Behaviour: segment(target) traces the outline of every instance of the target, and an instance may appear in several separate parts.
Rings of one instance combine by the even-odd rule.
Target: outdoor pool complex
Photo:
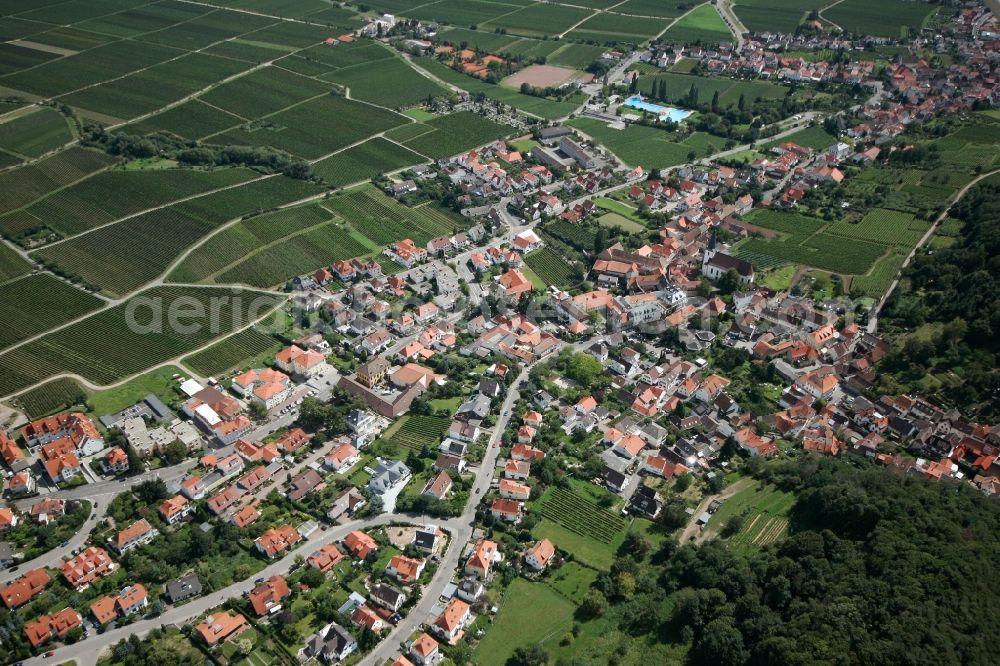
[[[692,111],[666,106],[656,104],[643,100],[641,96],[637,94],[631,96],[625,100],[624,104],[627,106],[652,113],[657,115],[661,121],[667,119],[679,123],[691,115]]]

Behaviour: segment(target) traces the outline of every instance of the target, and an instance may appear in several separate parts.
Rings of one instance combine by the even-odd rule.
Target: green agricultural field
[[[55,59],[35,67],[0,77],[0,85],[44,97],[53,97],[129,74],[143,68],[147,68],[184,55],[185,51],[171,47],[135,41],[123,40],[102,45],[66,58]]]
[[[931,226],[929,222],[916,220],[912,214],[887,209],[876,208],[866,214],[859,223],[854,224],[842,221],[830,224],[826,229],[826,233],[878,243],[910,248],[916,245],[925,232]]]
[[[395,58],[393,52],[376,42],[365,40],[359,40],[354,42],[332,46],[323,44],[300,51],[293,56],[280,64],[293,70],[300,65],[291,64],[300,61],[305,61],[322,70],[326,73],[336,70]]]
[[[787,262],[807,265],[822,269],[845,274],[859,274],[867,272],[870,268],[885,252],[884,246],[863,242],[847,243],[841,238],[819,233],[800,243],[783,240],[750,239],[736,250],[737,256],[750,261],[761,268],[765,268]]]
[[[879,37],[904,38],[919,31],[932,14],[938,9],[934,5],[906,0],[845,0],[823,12],[825,18],[837,24],[847,32]]]
[[[664,40],[670,42],[695,43],[696,42],[708,44],[729,41],[733,41],[733,36],[713,5],[706,4],[696,8],[672,25],[663,35]]]
[[[406,16],[422,20],[443,21],[456,26],[471,26],[482,23],[499,16],[515,10],[517,8],[509,5],[481,0],[439,0],[431,3],[414,3],[422,6],[415,9],[405,10],[401,12]]]
[[[189,283],[206,281],[260,250],[290,236],[316,227],[327,222],[333,217],[332,213],[318,204],[310,204],[255,216],[233,225],[213,236],[189,254],[169,275],[169,281]]]
[[[431,119],[424,124],[433,128],[434,131],[425,133],[404,142],[407,147],[430,158],[436,159],[455,155],[469,149],[486,144],[494,140],[508,136],[514,131],[510,126],[497,123],[472,112],[463,111]]]
[[[3,348],[100,308],[105,301],[78,289],[48,274],[36,274],[0,285],[0,348]]]
[[[867,296],[874,298],[881,298],[886,292],[900,270],[905,259],[905,254],[901,252],[894,252],[878,261],[867,274],[855,276],[851,282],[851,290],[859,289]]]
[[[44,107],[0,124],[0,149],[19,157],[36,158],[60,147],[74,138],[67,118],[53,108]]]
[[[405,123],[409,120],[399,114],[333,94],[328,94],[305,102],[242,127],[207,139],[209,143],[229,144],[253,146],[268,146],[309,159],[316,159],[363,139]]]
[[[334,211],[376,246],[384,246],[408,237],[421,247],[431,239],[443,235],[450,235],[465,225],[465,221],[455,214],[430,204],[410,208],[389,197],[373,186],[365,186],[351,191],[337,194],[325,201],[324,205]]]
[[[17,404],[23,409],[29,418],[35,419],[85,403],[88,395],[77,382],[68,378],[61,378],[46,383],[36,388],[18,395],[16,399]]]
[[[5,213],[27,205],[50,192],[73,183],[114,163],[118,159],[98,151],[76,147],[72,147],[25,167],[0,173],[0,213]]]
[[[568,43],[561,46],[547,57],[546,64],[567,67],[575,69],[584,69],[599,58],[607,49],[601,46]]]
[[[370,62],[336,70],[322,78],[349,87],[352,98],[358,99],[391,108],[400,108],[413,105],[433,97],[443,97],[449,95],[449,91],[433,81],[420,74],[399,57]]]
[[[166,271],[179,254],[223,223],[253,213],[263,211],[320,194],[324,189],[312,183],[277,176],[189,200],[115,223],[40,250],[36,254],[41,260],[54,264],[68,274],[109,293],[121,295],[133,291]]]
[[[425,162],[426,158],[398,144],[380,137],[376,137],[366,142],[343,151],[314,164],[314,171],[332,187],[341,187],[371,179],[376,176]]]
[[[7,74],[38,65],[58,57],[58,54],[6,43],[0,45],[0,75]]]
[[[476,48],[493,53],[504,53],[507,47],[521,40],[520,38],[496,33],[457,27],[450,27],[440,31],[431,39],[438,43],[445,43],[458,46],[464,43],[470,48]]]
[[[240,183],[259,176],[257,172],[242,168],[220,168],[211,170],[193,169],[124,170],[107,170],[54,193],[17,212],[0,217],[0,230],[6,235],[13,237],[45,227],[64,236],[71,236],[134,214],[184,198]]]
[[[411,415],[403,417],[399,426],[393,430],[387,431],[382,440],[392,445],[416,451],[420,451],[425,445],[435,449],[449,429],[450,419],[437,416]]]
[[[204,377],[220,375],[236,367],[241,366],[251,359],[275,353],[284,345],[276,338],[252,327],[228,337],[199,352],[186,357],[181,361],[185,366]]]
[[[625,14],[673,18],[682,15],[686,10],[679,6],[683,5],[687,7],[699,3],[686,0],[627,0],[623,3],[615,6],[614,10]]]
[[[680,164],[687,160],[692,148],[683,144],[672,141],[674,135],[664,130],[635,124],[629,125],[623,130],[612,129],[605,123],[599,120],[588,118],[578,118],[571,120],[568,124],[591,136],[595,141],[602,144],[626,163],[632,165],[641,165],[647,170],[663,168]]]
[[[77,373],[93,383],[107,384],[167,361],[200,346],[246,322],[247,312],[263,313],[280,303],[280,299],[253,291],[234,292],[223,288],[199,287],[157,287],[141,294],[141,306],[130,306],[126,303],[90,316],[65,328],[0,355],[0,396],[19,392],[60,372]],[[216,317],[184,318],[185,331],[171,326],[167,315],[178,302],[183,303],[183,313],[199,309],[204,313],[217,313]]]
[[[578,271],[571,265],[557,252],[548,247],[544,247],[525,255],[525,262],[532,271],[547,285],[554,285],[566,288],[578,282]]]

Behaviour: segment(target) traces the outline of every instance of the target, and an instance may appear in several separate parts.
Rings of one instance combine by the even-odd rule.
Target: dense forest
[[[941,403],[962,408],[971,416],[989,422],[1000,420],[1000,402],[996,398],[1000,385],[1000,240],[1000,187],[1000,183],[977,186],[953,207],[950,215],[963,223],[953,245],[920,253],[904,273],[905,279],[886,307],[882,317],[894,335],[894,349],[879,368],[885,375],[881,389],[889,393],[912,390],[921,393],[935,393]],[[936,379],[928,382],[929,373]],[[960,381],[946,381],[957,377]]]
[[[606,616],[626,634],[687,647],[687,663],[699,666],[841,664],[996,664],[989,619],[1000,613],[1000,595],[993,589],[991,571],[1000,554],[1000,505],[965,485],[951,482],[934,483],[873,467],[858,468],[842,461],[810,457],[766,463],[751,460],[750,469],[761,479],[798,494],[787,540],[745,555],[718,540],[698,546],[667,541],[660,550],[645,556],[642,549],[629,546],[596,584],[581,610]],[[635,583],[622,587],[622,578]]]

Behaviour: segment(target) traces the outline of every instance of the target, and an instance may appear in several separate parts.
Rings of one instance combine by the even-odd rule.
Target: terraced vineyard
[[[201,282],[256,251],[289,235],[300,232],[328,221],[333,215],[319,204],[311,204],[263,214],[242,221],[215,235],[187,256],[183,262],[170,274],[169,280],[173,282]]]
[[[218,276],[215,281],[221,284],[243,284],[255,287],[268,287],[281,285],[297,275],[312,272],[335,261],[357,257],[369,253],[369,248],[353,238],[345,227],[330,223],[294,236],[270,246],[235,265]]]
[[[59,373],[76,373],[97,384],[108,384],[184,354],[247,323],[247,313],[262,314],[279,302],[275,297],[248,290],[237,292],[228,289],[207,287],[157,287],[135,297],[142,299],[137,306],[126,303],[90,316],[65,328],[0,355],[0,396],[15,393]],[[197,309],[205,315],[197,320],[185,319],[184,324],[199,324],[193,329],[171,326],[167,318],[171,306],[183,299],[185,313]]]
[[[278,339],[255,328],[249,328],[225,339],[195,354],[185,357],[182,361],[187,367],[205,377],[221,374],[241,364],[248,359],[279,350],[283,346]]]
[[[418,415],[411,415],[403,418],[405,419],[398,429],[389,437],[385,441],[391,444],[412,450],[419,451],[424,445],[433,446],[439,443],[447,431],[450,423],[450,419],[436,416]]]
[[[596,506],[591,502],[568,490],[561,488],[556,488],[548,499],[541,505],[541,515],[582,536],[589,537],[606,544],[615,540],[625,526],[624,521],[619,517]]]
[[[314,171],[332,187],[339,187],[368,180],[375,176],[396,170],[408,166],[419,164],[427,160],[423,156],[384,138],[376,137],[332,156],[314,164]]]
[[[373,187],[365,187],[332,197],[324,203],[344,218],[356,229],[375,244],[381,247],[408,237],[422,247],[431,239],[439,236],[452,234],[462,226],[460,218],[431,204],[427,204],[412,208],[402,205]]]
[[[255,212],[269,209],[321,193],[322,188],[312,183],[279,176],[218,192],[160,209],[107,226],[41,250],[37,254],[41,260],[54,264],[62,270],[86,283],[113,294],[125,294],[160,276],[184,250],[224,222]]]
[[[560,254],[548,247],[544,247],[525,256],[525,263],[548,285],[553,285],[565,287],[574,283],[575,269]]]
[[[130,171],[118,170],[104,171],[71,186],[62,189],[37,201],[24,209],[0,217],[0,231],[13,238],[44,226],[67,237],[142,211],[187,197],[247,181],[261,175],[249,169],[239,168],[222,168],[211,170],[174,169]]]
[[[76,381],[68,378],[61,378],[46,383],[36,388],[21,394],[17,398],[17,402],[32,420],[85,402],[86,394]]]
[[[117,159],[102,152],[78,147],[73,147],[35,163],[16,170],[0,173],[0,214],[22,207],[59,188],[64,187],[117,161]]]
[[[0,349],[95,310],[103,305],[103,300],[80,290],[48,274],[36,274],[0,286]]]

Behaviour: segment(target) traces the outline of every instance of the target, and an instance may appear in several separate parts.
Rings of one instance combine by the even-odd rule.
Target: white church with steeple
[[[702,262],[702,275],[713,281],[720,279],[729,269],[735,270],[739,277],[741,283],[746,284],[752,283],[755,277],[753,266],[748,262],[732,256],[723,251],[729,248],[718,242],[716,231],[713,229],[710,242],[704,251]]]

